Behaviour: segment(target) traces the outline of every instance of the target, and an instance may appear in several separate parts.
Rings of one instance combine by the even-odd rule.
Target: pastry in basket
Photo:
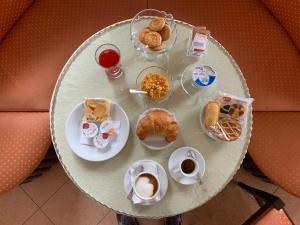
[[[101,122],[110,118],[111,102],[111,101],[106,99],[102,99],[86,98],[84,101],[84,118],[82,118],[86,121]]]
[[[164,136],[166,141],[168,142],[172,142],[176,140],[179,132],[179,127],[173,115],[167,112],[161,110],[157,110],[148,113],[139,121],[137,126],[136,133],[139,138],[139,139],[144,140],[147,136],[154,135],[159,135]]]
[[[236,119],[243,115],[245,111],[245,107],[243,105],[239,104],[232,104],[229,109],[229,114],[232,118],[236,118]]]
[[[144,39],[145,43],[151,48],[155,48],[159,46],[161,46],[162,42],[162,39],[160,34],[156,32],[151,31],[147,33],[146,32]]]
[[[143,44],[147,44],[145,42],[145,35],[151,31],[148,27],[144,28],[139,34],[139,39]]]
[[[233,141],[237,139],[241,136],[242,130],[241,124],[240,124],[238,120],[231,118],[223,118],[218,121],[217,125],[209,128],[218,139],[225,141]]]
[[[229,114],[230,105],[225,105],[221,107],[220,112],[224,114]]]
[[[163,41],[165,41],[169,39],[171,35],[171,33],[172,31],[170,26],[166,23],[162,30],[160,31],[159,32],[160,36],[161,34],[162,40]]]
[[[205,113],[204,123],[205,121],[205,127],[208,128],[217,124],[219,117],[220,107],[220,103],[217,101],[209,101],[206,106]]]
[[[149,25],[149,28],[153,31],[160,31],[164,28],[165,24],[165,19],[162,17],[154,17],[156,18],[152,19]]]

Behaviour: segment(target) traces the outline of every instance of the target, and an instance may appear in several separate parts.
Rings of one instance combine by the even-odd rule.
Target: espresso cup
[[[180,172],[183,176],[188,177],[193,177],[200,172],[199,165],[196,159],[196,158],[195,154],[191,151],[188,151],[185,157],[179,162],[177,167],[174,170],[175,174],[176,173]]]
[[[144,171],[136,176],[133,182],[133,190],[136,195],[141,199],[147,201],[154,200],[157,196],[160,190],[160,182],[157,176],[154,174],[150,172],[146,172]],[[152,194],[151,192],[152,190]]]

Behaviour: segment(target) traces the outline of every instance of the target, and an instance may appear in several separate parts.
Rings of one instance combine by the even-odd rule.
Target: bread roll
[[[208,128],[217,124],[219,116],[220,106],[219,102],[215,101],[209,101],[206,106],[205,115],[205,127]]]

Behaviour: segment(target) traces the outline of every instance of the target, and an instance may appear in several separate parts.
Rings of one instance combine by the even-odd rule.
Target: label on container
[[[90,123],[86,122],[82,124],[82,132],[84,135],[85,136],[89,138],[95,137],[96,136],[98,132],[98,128],[96,124],[94,123]]]
[[[100,134],[95,137],[94,138],[93,142],[96,147],[101,149],[105,148],[108,144],[109,143],[109,139],[108,135],[102,134]]]
[[[206,66],[196,66],[193,71],[192,78],[195,85],[202,87],[208,86],[212,84],[215,80],[216,76],[214,72],[210,67]]]

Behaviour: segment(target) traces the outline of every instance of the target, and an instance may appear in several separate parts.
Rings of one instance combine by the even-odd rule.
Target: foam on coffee
[[[156,178],[153,175],[146,173],[141,175],[136,179],[135,186],[136,190],[141,197],[149,198],[153,196],[157,191],[158,187],[158,183]]]

